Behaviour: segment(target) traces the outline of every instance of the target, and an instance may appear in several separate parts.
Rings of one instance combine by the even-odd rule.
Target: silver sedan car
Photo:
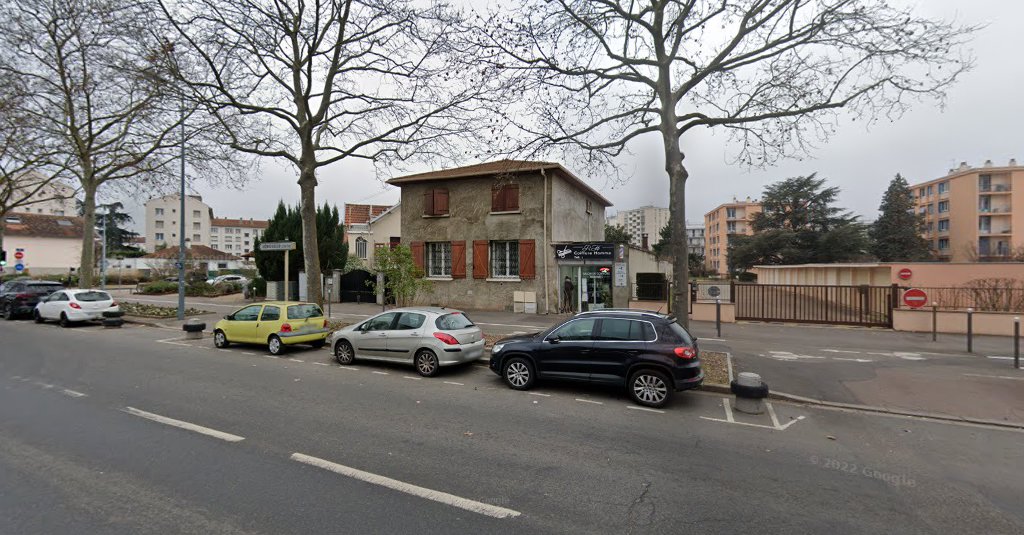
[[[430,377],[436,375],[441,367],[476,361],[483,356],[485,342],[481,331],[462,311],[437,307],[410,307],[391,310],[372,317],[360,323],[348,326],[332,333],[327,340],[338,363],[344,365],[352,364],[356,359],[374,360],[414,365],[420,375]]]

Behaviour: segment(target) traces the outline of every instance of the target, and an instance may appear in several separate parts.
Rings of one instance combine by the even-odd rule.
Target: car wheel
[[[226,337],[226,334],[221,330],[216,330],[214,333],[214,341],[215,347],[220,348],[224,348],[228,347],[230,343]]]
[[[535,384],[535,374],[532,364],[527,359],[520,357],[515,357],[510,359],[504,364],[502,376],[506,384],[511,388],[517,390],[528,390]]]
[[[9,302],[4,308],[3,316],[5,320],[10,321],[15,320],[15,315],[13,307]]]
[[[34,310],[33,313],[33,318],[36,323],[44,323],[44,319],[40,314],[38,310]]]
[[[65,313],[62,312],[60,316],[59,322],[59,326],[63,328],[68,328],[71,326],[71,322],[68,319]]]
[[[432,377],[438,374],[440,366],[437,358],[433,351],[426,349],[422,349],[416,354],[415,361],[416,370],[421,376],[428,377]]]
[[[285,347],[283,343],[279,337],[273,334],[268,340],[268,348],[269,352],[273,355],[279,355],[283,353],[285,349]]]
[[[667,375],[660,371],[651,369],[642,369],[631,375],[627,385],[627,389],[630,396],[636,403],[643,406],[659,408],[665,406],[671,398],[673,392],[670,381]]]
[[[348,365],[353,363],[355,359],[354,351],[351,345],[347,341],[341,340],[334,347],[334,355],[337,362],[341,365]]]

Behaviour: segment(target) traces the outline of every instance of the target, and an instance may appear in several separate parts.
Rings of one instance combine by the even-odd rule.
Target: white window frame
[[[489,268],[490,278],[518,280],[520,276],[519,241],[491,241],[489,244]],[[512,260],[514,257],[514,267]]]
[[[361,237],[357,237],[355,241],[355,251],[356,257],[363,260],[367,259],[367,240]]]
[[[162,208],[155,208],[155,215],[160,216],[164,215],[164,209]]]
[[[431,278],[451,278],[452,270],[451,242],[427,242],[424,246],[426,275]]]

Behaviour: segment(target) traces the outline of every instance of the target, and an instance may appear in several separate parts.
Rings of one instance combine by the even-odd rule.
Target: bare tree
[[[759,166],[808,151],[813,143],[834,133],[841,109],[857,120],[896,119],[917,99],[943,99],[945,90],[971,66],[971,60],[959,50],[976,28],[923,18],[879,0],[533,0],[484,21],[480,38],[491,46],[485,61],[535,73],[530,120],[517,121],[533,139],[517,150],[533,150],[543,146],[582,149],[589,159],[611,164],[633,139],[648,134],[661,136],[669,185],[675,303],[686,302],[688,280],[685,229],[685,184],[690,175],[684,165],[686,133],[699,128],[727,129],[738,144],[738,162]]]
[[[81,253],[80,284],[85,288],[92,284],[95,256],[94,242],[97,193],[104,185],[128,182],[143,190],[165,183],[178,175],[171,163],[179,157],[180,129],[182,120],[202,120],[174,89],[169,74],[161,71],[167,51],[154,33],[153,12],[140,3],[127,0],[3,0],[2,5],[6,14],[0,26],[0,71],[17,79],[26,89],[22,108],[40,136],[45,138],[57,163],[69,158],[68,174],[79,184],[83,197],[84,234]],[[194,127],[188,143],[194,172],[231,173],[232,165],[219,165],[226,160],[204,158],[216,153],[216,145],[197,142],[211,135],[211,129]]]
[[[452,50],[451,36],[461,28],[455,15],[442,5],[417,6],[407,0],[322,0],[306,1],[266,0],[160,0],[164,13],[179,33],[178,40],[188,43],[199,59],[197,64],[181,70],[181,76],[229,130],[231,147],[251,154],[290,161],[298,173],[304,261],[309,299],[322,300],[316,225],[316,192],[318,169],[349,158],[366,159],[378,164],[451,152],[453,134],[473,134],[464,118],[484,110],[479,100],[489,82],[485,69],[463,65],[462,72],[453,72],[446,57]]]

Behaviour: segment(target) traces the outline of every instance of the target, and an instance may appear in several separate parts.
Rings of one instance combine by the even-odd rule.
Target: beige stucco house
[[[83,218],[32,213],[12,213],[4,216],[4,233],[3,248],[8,251],[8,261],[7,272],[14,272],[16,264],[20,263],[35,276],[51,274],[66,274],[73,268],[77,270],[80,263],[83,234]],[[20,251],[23,255],[23,259],[16,259],[15,254]]]

